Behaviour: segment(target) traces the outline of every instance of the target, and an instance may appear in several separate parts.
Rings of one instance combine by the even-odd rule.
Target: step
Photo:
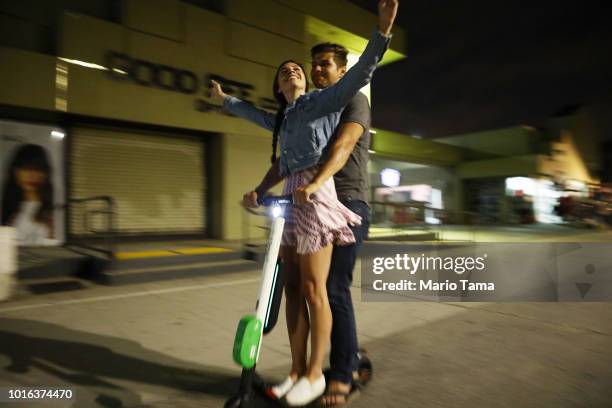
[[[198,262],[212,262],[238,260],[242,259],[242,252],[222,247],[199,247],[197,248],[157,249],[153,250],[122,252],[115,252],[111,267],[113,269],[120,269],[183,264]]]
[[[90,261],[91,257],[73,251],[67,248],[61,247],[18,247],[18,267],[17,278],[18,280],[55,278],[77,276],[87,267]]]
[[[469,242],[425,242],[409,241],[405,242],[391,241],[365,241],[359,254],[362,261],[376,257],[394,257],[398,254],[409,253],[418,253],[428,252],[435,248],[437,250],[441,250],[457,248],[468,248],[473,244]]]
[[[245,246],[242,255],[243,259],[251,260],[257,262],[259,266],[263,266],[267,252],[268,247],[266,242],[262,244],[249,244]]]
[[[40,295],[58,292],[65,292],[86,289],[94,285],[92,282],[74,277],[56,277],[54,278],[41,278],[20,280],[16,289],[12,297],[13,300],[18,300],[33,295]]]
[[[100,283],[108,285],[119,285],[157,281],[175,279],[200,277],[228,273],[255,270],[259,268],[256,262],[247,260],[238,259],[234,260],[228,260],[184,263],[184,262],[171,265],[155,265],[151,266],[114,269],[106,269],[96,276],[95,280]]]
[[[435,232],[419,232],[421,233],[402,234],[402,233],[379,236],[369,238],[369,240],[374,241],[402,241],[400,242],[409,241],[434,241],[438,239],[438,234]]]

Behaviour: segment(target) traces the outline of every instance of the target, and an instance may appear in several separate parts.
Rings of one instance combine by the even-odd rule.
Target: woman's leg
[[[302,289],[307,302],[310,314],[311,336],[311,353],[306,373],[309,380],[313,382],[322,376],[322,369],[324,357],[329,344],[332,324],[332,318],[327,293],[326,284],[329,271],[333,245],[330,244],[315,253],[299,255],[299,264],[302,281]]]
[[[298,258],[295,247],[281,246],[281,252],[283,273],[285,277],[285,291],[286,319],[292,358],[292,366],[290,376],[294,380],[306,374],[306,368],[307,346],[309,326],[308,312],[302,289],[300,273],[298,263]]]

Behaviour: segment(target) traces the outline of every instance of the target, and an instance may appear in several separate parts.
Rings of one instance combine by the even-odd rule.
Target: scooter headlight
[[[275,218],[277,218],[283,215],[283,209],[282,207],[278,205],[275,205],[271,207],[271,215]]]

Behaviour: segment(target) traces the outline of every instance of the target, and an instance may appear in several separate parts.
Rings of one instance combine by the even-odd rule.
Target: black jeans
[[[357,354],[358,349],[355,318],[350,289],[353,278],[353,272],[358,252],[364,239],[367,238],[370,220],[370,210],[366,203],[360,200],[342,200],[343,204],[351,210],[362,217],[362,225],[351,228],[355,236],[356,243],[346,246],[334,246],[332,255],[330,271],[327,283],[328,296],[333,320],[331,336],[331,343],[329,379],[346,383],[352,383],[352,372],[357,370],[358,360]]]

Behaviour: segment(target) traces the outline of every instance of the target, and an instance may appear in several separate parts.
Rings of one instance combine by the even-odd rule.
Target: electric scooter
[[[233,350],[233,360],[242,367],[241,377],[238,392],[224,404],[224,408],[248,408],[252,406],[254,398],[254,391],[271,402],[279,402],[267,394],[268,386],[255,370],[261,347],[262,337],[273,329],[278,319],[284,284],[284,277],[282,273],[281,261],[278,255],[285,221],[283,216],[284,206],[293,204],[293,198],[290,194],[282,196],[267,196],[257,200],[259,204],[267,208],[269,213],[272,217],[269,239],[263,267],[258,299],[255,308],[255,314],[243,316],[239,322],[236,332]],[[358,371],[360,378],[359,384],[365,385],[370,379],[372,375],[372,364],[364,350],[360,350]]]
[[[224,408],[246,408],[251,407],[254,399],[253,390],[265,395],[266,386],[262,378],[257,374],[255,370],[261,347],[262,337],[273,329],[277,321],[281,302],[284,283],[280,259],[278,255],[285,221],[283,217],[283,207],[293,203],[292,195],[284,196],[267,196],[257,200],[259,204],[268,208],[272,218],[270,233],[263,269],[258,299],[255,308],[255,314],[243,316],[239,322],[236,333],[233,349],[233,360],[242,367],[242,373],[238,393],[225,403]]]

